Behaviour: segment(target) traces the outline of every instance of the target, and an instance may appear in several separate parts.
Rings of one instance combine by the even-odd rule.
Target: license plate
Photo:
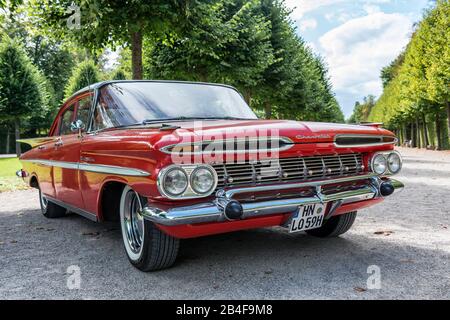
[[[297,211],[294,215],[292,221],[290,225],[289,232],[293,233],[319,228],[322,226],[326,209],[326,204],[312,204],[308,205],[300,206]]]

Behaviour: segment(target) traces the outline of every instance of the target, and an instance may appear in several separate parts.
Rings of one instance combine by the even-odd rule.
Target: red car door
[[[80,191],[79,172],[78,168],[80,157],[80,153],[81,137],[79,137],[78,132],[71,132],[71,124],[77,117],[77,111],[78,101],[76,100],[68,103],[61,114],[59,126],[56,133],[54,143],[52,156],[53,168],[53,180],[56,193],[56,199],[77,208],[83,209],[83,199]]]

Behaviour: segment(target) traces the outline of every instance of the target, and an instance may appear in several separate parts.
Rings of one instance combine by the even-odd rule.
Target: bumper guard
[[[310,187],[315,189],[315,195],[311,197],[305,197],[285,199],[276,199],[264,201],[241,203],[242,209],[242,215],[239,219],[245,219],[270,215],[294,212],[299,206],[308,204],[333,202],[326,217],[331,216],[334,211],[342,205],[350,203],[373,199],[382,197],[380,190],[381,183],[390,183],[395,191],[403,189],[404,185],[399,181],[392,179],[382,179],[377,174],[369,174],[324,180],[285,184],[236,188],[218,191],[215,200],[195,205],[174,207],[169,209],[164,210],[153,206],[147,206],[143,208],[142,215],[147,219],[157,224],[168,226],[191,224],[220,222],[230,220],[225,213],[224,210],[228,203],[235,202],[234,196],[240,194],[258,192],[276,191]],[[370,182],[358,189],[327,194],[322,193],[322,187],[329,185],[350,182],[360,181],[361,180],[369,180]]]

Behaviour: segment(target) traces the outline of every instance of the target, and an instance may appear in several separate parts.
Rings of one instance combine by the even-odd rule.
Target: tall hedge
[[[83,62],[77,67],[73,71],[72,75],[69,80],[67,86],[65,90],[65,94],[66,98],[70,97],[73,94],[83,88],[93,84],[100,81],[100,77],[99,72],[97,67],[93,61],[88,60]]]
[[[0,120],[14,124],[16,141],[20,138],[20,133],[21,123],[34,116],[38,116],[47,112],[48,108],[48,94],[46,90],[47,85],[44,77],[32,63],[26,54],[24,48],[16,41],[4,36],[0,44]],[[21,148],[20,143],[16,142],[16,155],[21,155]]]

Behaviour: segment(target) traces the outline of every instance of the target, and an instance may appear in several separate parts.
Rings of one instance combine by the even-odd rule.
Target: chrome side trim
[[[61,201],[49,196],[45,195],[45,198],[47,198],[47,200],[52,202],[62,207],[63,207],[71,212],[75,213],[88,219],[95,222],[98,222],[98,217],[94,214],[74,206]]]
[[[389,145],[394,145],[398,142],[398,138],[394,137],[394,141],[390,142],[382,142],[383,137],[387,137],[391,138],[393,136],[377,135],[371,135],[351,134],[339,134],[335,136],[334,141],[334,146],[338,148],[343,148],[364,147],[378,146]],[[376,143],[359,144],[349,145],[341,145],[336,142],[336,140],[341,137],[352,138],[380,138],[380,142]]]
[[[368,182],[367,184],[357,189],[348,191],[334,193],[328,195],[321,193],[321,185],[316,185],[317,196],[288,199],[278,199],[256,202],[241,203],[243,210],[243,214],[242,219],[294,212],[301,205],[318,203],[331,202],[333,211],[337,209],[340,205],[374,199],[380,197],[376,183]],[[143,208],[142,213],[145,218],[155,223],[168,226],[188,224],[222,222],[226,221],[221,204],[222,201],[229,201],[225,198],[225,194],[222,194],[213,201],[189,206],[171,207],[164,209],[152,206],[147,206]],[[401,182],[394,180],[386,180],[390,181],[396,190],[400,190],[404,187]],[[332,184],[334,182],[326,181],[322,181],[322,185]],[[378,176],[372,176],[371,180],[381,180]],[[370,177],[370,174],[364,177]]]
[[[50,166],[61,168],[79,170],[89,172],[101,173],[106,174],[114,174],[128,176],[140,176],[144,177],[146,176],[150,176],[150,173],[139,169],[125,167],[105,165],[93,164],[82,163],[76,162],[70,162],[49,160],[31,159],[24,159],[20,161],[22,161],[34,163],[39,165]]]
[[[150,173],[147,172],[139,169],[124,167],[104,165],[98,165],[82,163],[79,163],[79,170],[83,171],[99,173],[110,174],[115,174],[127,176],[150,176]]]

